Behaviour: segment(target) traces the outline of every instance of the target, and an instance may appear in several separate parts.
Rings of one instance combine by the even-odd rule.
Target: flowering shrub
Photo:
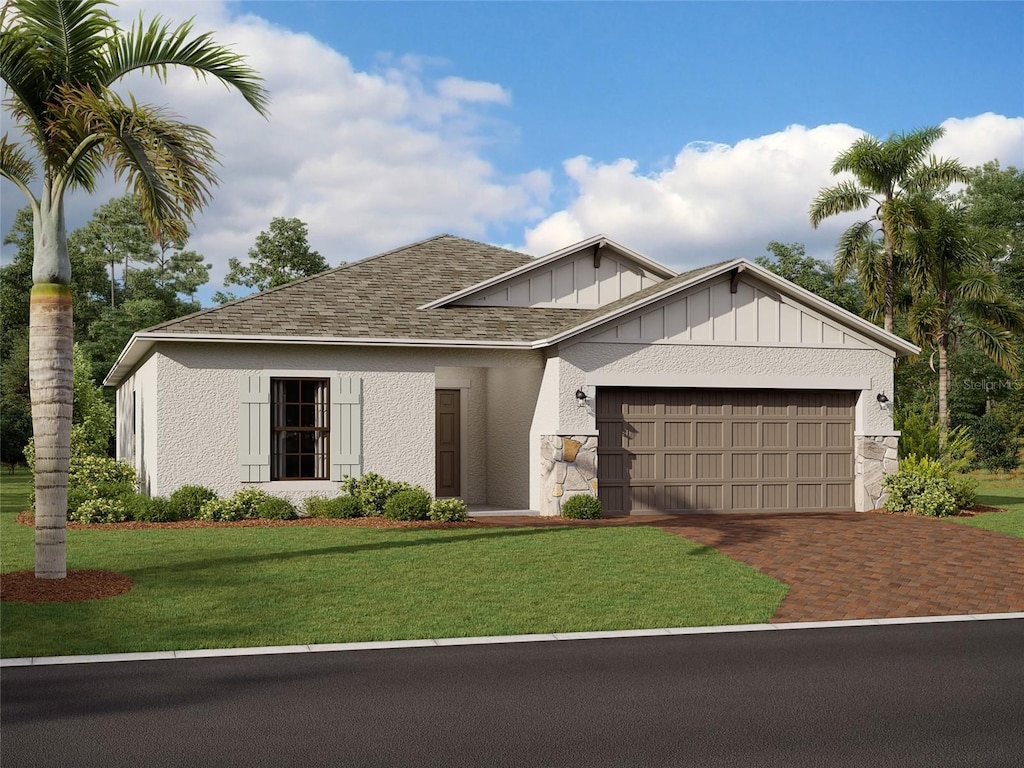
[[[113,523],[122,522],[130,518],[124,502],[121,498],[113,498],[99,498],[87,500],[78,505],[74,512],[69,512],[69,519],[74,522],[85,523]]]
[[[462,522],[468,519],[467,505],[461,499],[455,498],[444,498],[442,499],[436,499],[431,503],[428,515],[431,520],[443,522]]]
[[[204,502],[198,515],[199,519],[214,521],[231,521],[263,517],[270,519],[292,519],[295,515],[294,507],[287,500],[272,496],[259,489],[250,488],[238,491],[231,497],[226,499],[214,498]]]
[[[949,466],[938,460],[925,457],[910,456],[902,461],[898,473],[886,476],[882,483],[889,494],[884,505],[885,509],[896,512],[912,511],[919,515],[932,516],[946,516],[954,514],[960,509],[968,508],[974,504],[977,485],[973,478],[957,476]]]
[[[366,516],[379,516],[384,514],[386,504],[391,497],[398,493],[412,488],[411,484],[401,481],[391,481],[376,473],[369,472],[357,478],[346,475],[341,484],[342,489],[347,495],[358,499]]]

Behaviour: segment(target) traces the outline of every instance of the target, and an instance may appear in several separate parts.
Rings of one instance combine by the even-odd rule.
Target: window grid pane
[[[329,431],[330,417],[328,379],[273,379],[271,388],[272,396],[272,418],[271,463],[273,480],[311,479],[329,479]]]

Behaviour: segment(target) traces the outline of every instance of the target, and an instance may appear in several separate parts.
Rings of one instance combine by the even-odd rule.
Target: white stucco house
[[[579,492],[599,495],[606,514],[871,509],[880,501],[882,472],[895,471],[897,438],[891,415],[894,358],[919,352],[915,346],[741,258],[680,274],[600,235],[539,258],[447,235],[442,235],[138,332],[132,337],[104,382],[117,388],[118,454],[136,465],[145,491],[164,495],[185,484],[203,484],[225,495],[250,485],[293,499],[337,491],[342,476],[374,472],[480,505],[557,515],[563,500]]]

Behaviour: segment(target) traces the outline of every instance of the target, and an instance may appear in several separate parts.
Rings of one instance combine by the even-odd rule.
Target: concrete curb
[[[0,659],[0,667],[49,666],[53,665],[229,657],[301,653],[336,652],[467,645],[476,645],[668,636],[721,634],[728,633],[847,627],[857,627],[1014,619],[1024,619],[1024,612],[1009,613],[869,619],[811,622],[791,622],[785,623],[599,631],[411,640],[354,642],[343,643],[218,649],[205,649],[132,653]]]

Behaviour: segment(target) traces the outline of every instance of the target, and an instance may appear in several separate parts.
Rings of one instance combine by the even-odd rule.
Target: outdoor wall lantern
[[[876,399],[880,406],[880,407],[885,408],[890,399],[884,394],[886,393],[882,392],[876,395]]]
[[[575,393],[575,397],[577,401],[577,405],[580,407],[585,407],[588,398],[586,392],[582,388],[578,388]]]

